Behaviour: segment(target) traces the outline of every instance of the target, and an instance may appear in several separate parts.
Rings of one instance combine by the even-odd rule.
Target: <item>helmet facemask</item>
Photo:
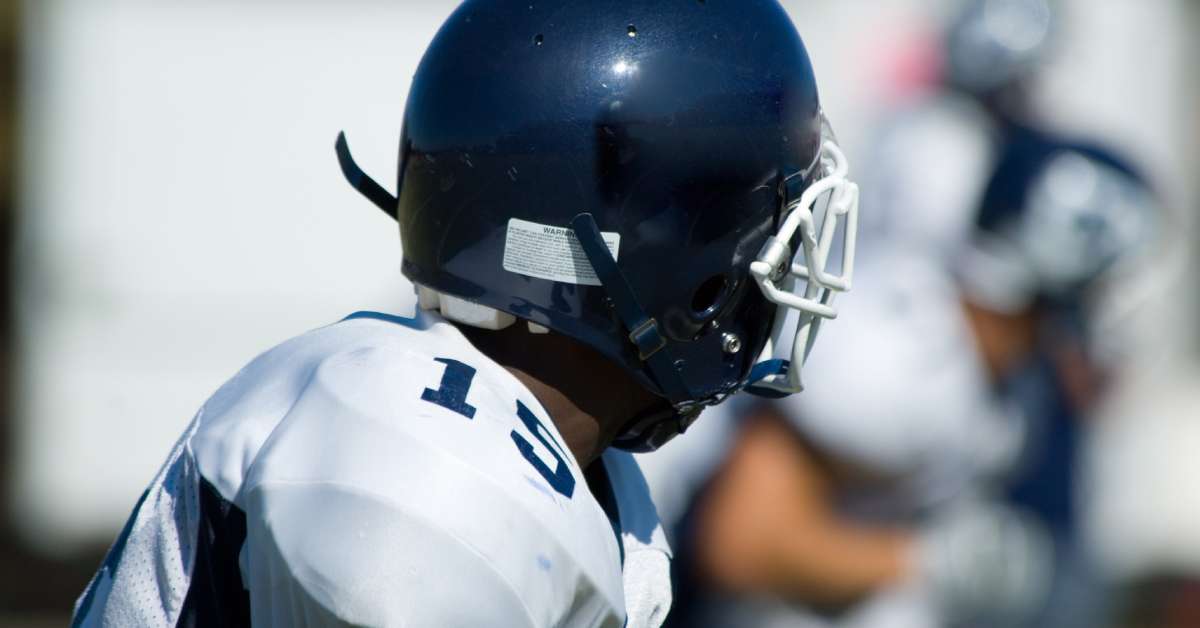
[[[848,179],[849,165],[826,119],[823,126],[819,171],[798,200],[787,205],[782,223],[776,235],[768,239],[758,257],[750,266],[751,273],[766,298],[778,307],[773,331],[746,386],[748,392],[770,397],[780,397],[803,391],[800,369],[812,348],[823,320],[837,317],[836,295],[850,290],[853,278],[859,195],[858,186]],[[830,264],[835,258],[840,262],[834,271]]]

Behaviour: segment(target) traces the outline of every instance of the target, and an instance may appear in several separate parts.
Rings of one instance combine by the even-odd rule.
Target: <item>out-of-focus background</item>
[[[0,359],[0,626],[60,625],[167,450],[205,398],[250,358],[279,341],[361,309],[395,310],[411,305],[411,290],[400,274],[396,228],[341,181],[332,147],[337,130],[346,129],[364,165],[386,182],[393,168],[406,89],[422,52],[455,2],[427,0],[276,1],[124,0],[0,0],[0,237],[7,245]],[[1200,193],[1200,5],[1189,0],[1063,0],[1053,48],[1031,91],[1037,117],[1050,126],[1110,143],[1142,167],[1158,187],[1180,263],[1165,254],[1133,282],[1154,287],[1127,322],[1133,341],[1118,384],[1091,420],[1080,464],[1069,472],[1083,487],[1081,538],[1113,580],[1131,589],[1200,578],[1200,288],[1195,279]],[[922,77],[922,54],[958,3],[952,0],[789,0],[784,2],[811,50],[824,102],[852,161],[871,152],[875,128]],[[1166,605],[1200,605],[1200,588],[1180,597],[1177,587],[1164,593]],[[1131,611],[1109,620],[1150,626]],[[1158,603],[1156,588],[1141,598]]]

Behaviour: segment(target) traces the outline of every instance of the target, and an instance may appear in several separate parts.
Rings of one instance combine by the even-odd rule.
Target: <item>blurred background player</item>
[[[1094,143],[1042,130],[1029,99],[1030,82],[1055,37],[1054,6],[1041,0],[992,0],[967,3],[941,37],[939,88],[916,92],[881,127],[869,166],[864,253],[845,327],[833,331],[811,357],[806,396],[771,405],[731,404],[672,452],[705,480],[665,480],[664,511],[681,517],[675,625],[830,625],[863,626],[1002,625],[1094,626],[1104,611],[1100,585],[1078,546],[1074,492],[1078,433],[1122,354],[1121,326],[1097,321],[1095,312],[1113,313],[1112,289],[1131,304],[1127,267],[1135,267],[1155,238],[1161,209],[1149,184],[1123,157]],[[698,495],[684,513],[680,493]],[[659,461],[646,461],[655,484]]]

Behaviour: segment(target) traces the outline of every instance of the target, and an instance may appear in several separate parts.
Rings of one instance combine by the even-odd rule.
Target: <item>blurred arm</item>
[[[765,408],[747,421],[725,469],[715,480],[703,504],[699,506],[695,545],[701,570],[717,586],[737,592],[771,593],[819,604],[846,604],[904,579],[911,570],[913,539],[906,531],[864,527],[841,518],[831,507],[829,494],[831,479],[828,472],[777,413]]]

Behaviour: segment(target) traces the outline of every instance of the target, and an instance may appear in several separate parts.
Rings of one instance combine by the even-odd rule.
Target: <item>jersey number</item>
[[[459,414],[469,419],[473,419],[477,409],[466,402],[466,397],[473,379],[476,373],[476,369],[456,360],[441,358],[437,358],[435,361],[445,364],[445,370],[438,391],[427,388],[422,392],[422,400],[435,404]]]
[[[575,480],[564,460],[565,454],[562,448],[532,411],[518,400],[517,404],[517,416],[524,426],[555,460],[555,466],[553,470],[537,455],[532,444],[515,429],[510,435],[521,456],[550,484],[555,491],[569,499],[573,495]],[[475,416],[476,408],[465,401],[476,372],[475,368],[453,359],[437,358],[436,361],[446,366],[438,390],[426,388],[421,395],[422,400],[429,402],[471,419]]]

